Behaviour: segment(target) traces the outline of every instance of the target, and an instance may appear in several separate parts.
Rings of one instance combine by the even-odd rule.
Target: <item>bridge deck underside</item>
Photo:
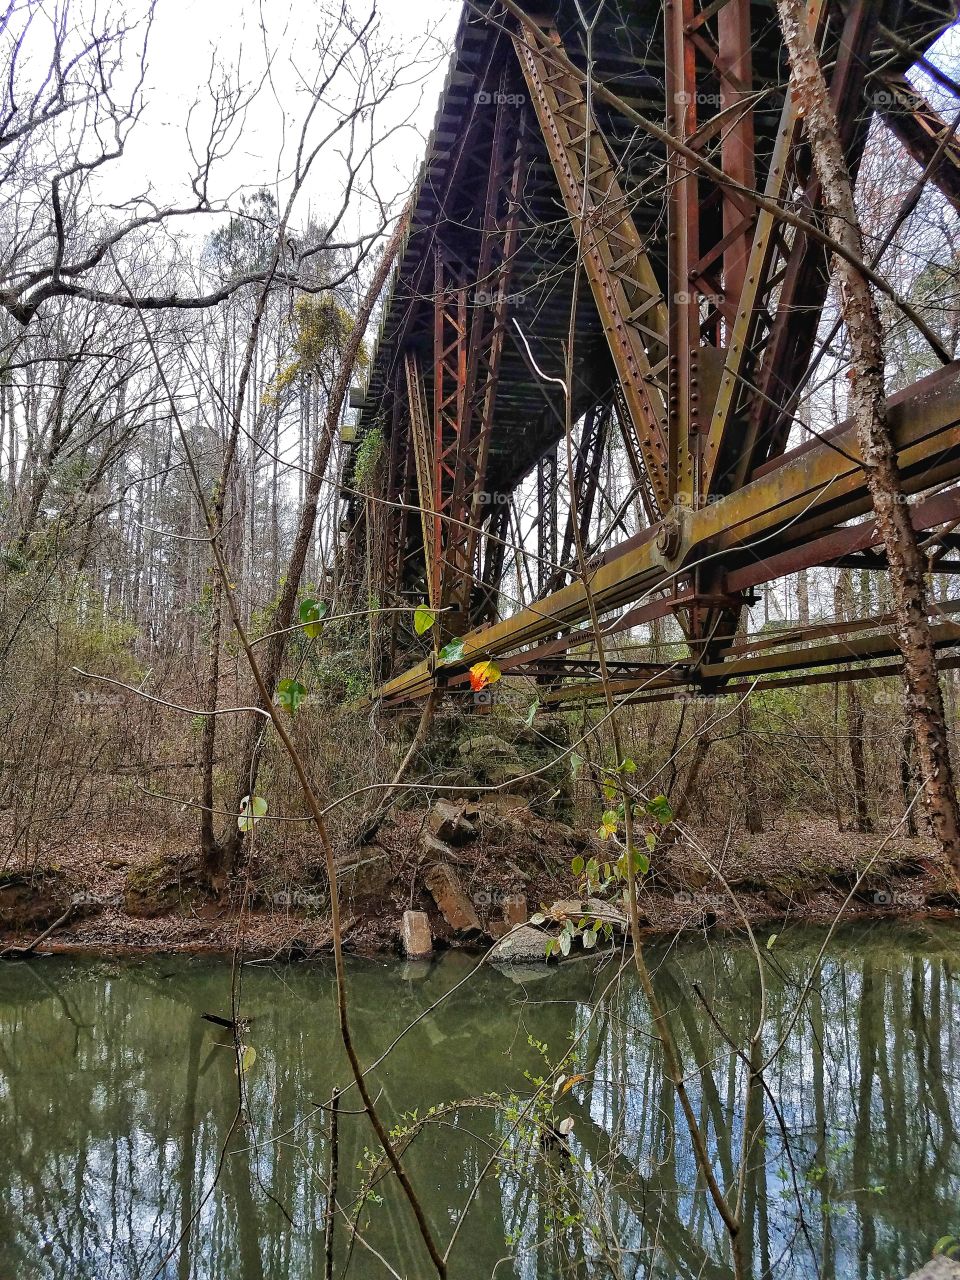
[[[799,208],[816,225],[824,217],[798,117],[787,90],[788,70],[774,3],[611,3],[604,7],[590,47],[593,82],[608,92],[586,101],[587,50],[573,0],[552,0],[525,24],[499,6],[465,12],[414,205],[409,236],[385,312],[360,418],[360,435],[378,426],[388,439],[387,513],[377,594],[396,605],[428,601],[445,611],[436,635],[466,637],[464,662],[438,670],[433,654],[416,663],[416,640],[404,631],[392,653],[398,669],[379,692],[388,702],[420,697],[437,682],[463,684],[466,662],[494,656],[505,672],[533,674],[559,698],[592,694],[590,671],[568,653],[590,639],[583,630],[591,594],[611,637],[655,616],[678,616],[689,644],[681,661],[626,672],[621,691],[644,696],[682,682],[717,687],[744,674],[744,658],[729,650],[743,602],[757,585],[811,564],[883,564],[872,525],[844,528],[870,511],[853,429],[841,425],[832,445],[813,440],[785,454],[804,381],[819,352],[817,333],[829,283],[830,258],[822,243],[765,214],[741,192],[704,177],[642,129],[631,111],[666,128],[738,184]],[[649,526],[627,543],[597,550],[588,588],[574,580],[507,618],[496,617],[509,496],[583,415],[614,413]],[[931,160],[938,116],[903,75],[950,19],[949,4],[808,2],[854,173],[872,121],[879,113],[952,201],[960,195],[948,134]],[[951,366],[898,396],[895,415],[907,488],[920,497],[960,476],[958,368]],[[955,496],[939,493],[913,508],[917,527],[934,529]],[[751,660],[750,677],[795,668],[796,658],[774,648]],[[857,635],[844,641],[849,662],[884,657]],[[571,373],[569,407],[559,383]]]

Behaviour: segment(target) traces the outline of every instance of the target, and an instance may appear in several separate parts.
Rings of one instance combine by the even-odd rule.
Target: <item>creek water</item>
[[[324,962],[277,965],[166,957],[118,961],[50,957],[0,966],[0,1280],[323,1280],[331,1091],[341,1085],[334,1276],[422,1280],[434,1273],[396,1180],[376,1167],[377,1142],[358,1104],[338,1035],[332,966]],[[411,1028],[369,1076],[380,1112],[406,1147],[404,1161],[437,1239],[448,1247],[450,1280],[547,1280],[554,1277],[734,1278],[727,1236],[697,1170],[689,1133],[635,972],[619,958],[586,957],[559,967],[497,971],[460,953],[427,964],[352,959],[348,973],[350,1014],[361,1061],[371,1064],[407,1026]],[[746,1272],[752,1277],[893,1280],[923,1263],[940,1237],[960,1234],[960,925],[884,925],[837,932],[789,929],[757,955],[744,939],[702,939],[649,949],[647,959],[719,1184],[739,1191]],[[235,998],[245,1019],[242,1041],[254,1049],[240,1077],[231,1033],[200,1018],[206,1012],[229,1017]],[[530,1101],[566,1055],[562,1074],[575,1080],[547,1110]],[[770,1058],[759,1085],[750,1086],[751,1039],[759,1026],[753,1061]],[[237,1123],[238,1080],[248,1105]]]

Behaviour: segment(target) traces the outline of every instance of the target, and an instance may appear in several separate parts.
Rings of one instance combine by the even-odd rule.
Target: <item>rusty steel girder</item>
[[[592,120],[579,82],[559,68],[542,52],[560,44],[556,31],[540,29],[531,22],[523,24],[521,35],[514,42],[590,284],[657,504],[661,511],[669,509],[677,484],[670,470],[666,419],[667,306],[616,174],[616,165]]]
[[[595,608],[601,613],[635,602],[688,573],[692,565],[709,557],[725,562],[729,579],[744,565],[755,574],[772,554],[798,546],[842,522],[863,516],[871,507],[856,430],[850,422],[823,439],[798,448],[741,489],[685,516],[680,546],[665,553],[658,548],[656,528],[645,530],[601,559],[589,583]],[[891,399],[888,410],[906,494],[920,493],[934,484],[960,479],[960,362],[956,362]],[[464,638],[464,664],[506,655],[583,622],[589,614],[583,583],[574,582],[489,628],[469,632]],[[434,665],[429,659],[383,685],[379,695],[386,699],[422,696],[433,683]],[[783,569],[774,568],[762,581],[781,576]]]
[[[956,122],[948,123],[913,85],[902,72],[886,71],[876,77],[873,99],[881,118],[922,168],[930,170],[930,178],[941,190],[956,211],[960,213],[960,144],[956,136]]]
[[[875,635],[853,636],[845,640],[741,658],[730,658],[722,663],[691,668],[684,664],[661,665],[638,676],[613,678],[606,683],[593,681],[541,693],[540,700],[546,706],[602,704],[608,694],[623,702],[635,701],[635,695],[649,695],[650,699],[666,687],[688,685],[693,679],[696,688],[704,690],[708,696],[742,690],[748,693],[752,684],[718,686],[715,681],[743,679],[752,682],[764,676],[783,676],[796,671],[811,672],[824,667],[842,668],[830,674],[837,680],[850,678],[848,667],[894,657],[900,652],[896,639],[890,632]],[[960,625],[949,620],[931,626],[931,639],[936,650],[960,646]],[[870,672],[875,675],[896,673],[898,666]],[[779,680],[764,687],[777,687]]]
[[[624,21],[603,9],[588,40],[573,0],[547,0],[525,14],[481,0],[458,30],[456,59],[424,171],[396,298],[387,308],[385,355],[373,362],[380,401],[364,411],[389,431],[384,570],[390,594],[410,600],[422,593],[445,613],[436,634],[465,636],[465,660],[495,656],[503,670],[551,682],[590,674],[567,650],[591,640],[583,626],[595,607],[605,637],[669,614],[680,622],[689,654],[658,681],[738,679],[733,639],[743,605],[756,586],[801,568],[825,564],[883,566],[855,434],[850,423],[785,453],[812,371],[832,262],[821,238],[792,224],[794,213],[820,229],[828,220],[770,8],[745,0],[671,0],[638,2]],[[933,41],[946,0],[807,0],[808,22],[821,54],[849,168],[855,176],[871,119],[877,113],[957,208],[959,161],[954,131],[905,78],[912,59]],[[924,498],[910,513],[916,529],[929,529],[960,497],[928,491],[960,479],[956,364],[890,401],[906,493]],[[438,672],[433,658],[390,680],[377,694],[391,701],[419,697],[436,683],[463,683],[463,664]],[[536,570],[525,563],[514,499],[527,476],[536,492]],[[508,544],[520,599],[535,603],[497,622]],[[559,499],[557,449],[568,435],[575,452],[569,502]],[[631,491],[611,487],[610,441],[622,438]],[[949,571],[957,541],[941,530],[936,566]],[[654,140],[639,126],[639,105],[666,124]],[[589,590],[579,579],[575,541],[587,553]],[[536,298],[513,313],[514,290]],[[637,507],[636,533],[626,538],[629,507]]]
[[[407,399],[410,433],[416,473],[424,552],[428,601],[432,609],[440,609],[440,523],[435,486],[436,476],[434,449],[426,406],[422,375],[417,355],[408,351],[405,363]]]
[[[537,470],[537,596],[548,593],[558,559],[558,458],[556,448],[539,460]]]

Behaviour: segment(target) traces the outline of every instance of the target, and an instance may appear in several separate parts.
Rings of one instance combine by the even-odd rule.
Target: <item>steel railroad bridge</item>
[[[732,691],[767,681],[807,682],[896,672],[899,652],[885,617],[815,625],[772,636],[737,637],[741,611],[759,585],[813,565],[884,567],[854,430],[845,422],[819,435],[798,428],[798,405],[812,378],[833,359],[822,326],[831,270],[830,252],[789,215],[825,228],[824,202],[810,164],[773,0],[607,0],[588,36],[573,0],[539,0],[537,8],[469,0],[460,19],[454,53],[361,403],[357,438],[378,427],[387,439],[386,477],[373,536],[374,588],[387,606],[428,602],[443,613],[429,654],[399,614],[379,696],[388,705],[419,699],[438,684],[464,689],[468,664],[494,657],[504,674],[537,676],[544,704],[598,698],[600,691],[590,615],[595,608],[610,639],[659,616],[678,618],[688,652],[671,665],[610,659],[614,693],[639,700],[672,696],[679,686]],[[807,0],[851,170],[856,174],[870,127],[886,127],[955,211],[960,211],[960,150],[952,130],[907,75],[957,15],[950,0]],[[933,343],[935,371],[891,398],[890,411],[914,525],[933,539],[939,568],[950,572],[960,509],[960,365]],[[512,494],[536,476],[536,600],[498,617]],[[590,554],[589,591],[572,568],[577,523],[584,542],[602,493],[601,463],[613,438],[628,462],[641,528],[623,536],[623,510],[610,512],[608,538]],[[558,464],[571,422],[579,425],[572,500],[557,501]],[[960,629],[941,602],[934,631],[944,665],[955,665]],[[464,637],[463,662],[437,664],[437,639]],[[347,490],[351,521],[362,524],[364,505]],[[664,130],[687,151],[664,146]]]

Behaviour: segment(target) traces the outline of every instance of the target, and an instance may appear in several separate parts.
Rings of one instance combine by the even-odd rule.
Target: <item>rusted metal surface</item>
[[[406,384],[409,425],[416,471],[418,500],[422,523],[423,545],[426,550],[426,579],[429,605],[435,609],[440,607],[438,520],[436,514],[436,498],[435,491],[436,469],[433,454],[434,448],[429,426],[421,373],[417,357],[409,352],[406,358]]]
[[[668,673],[643,666],[644,681],[739,681],[731,644],[743,603],[755,587],[801,568],[827,564],[881,566],[855,434],[847,423],[786,453],[800,395],[812,373],[831,260],[822,243],[754,202],[751,187],[816,223],[825,217],[795,104],[785,91],[786,63],[772,8],[745,0],[671,0],[600,11],[590,47],[590,75],[725,174],[722,183],[643,133],[623,110],[590,89],[585,38],[573,0],[544,0],[523,23],[480,0],[463,17],[404,252],[373,359],[359,430],[380,426],[388,437],[381,579],[373,587],[394,603],[428,602],[445,610],[441,632],[465,636],[465,658],[497,657],[506,675],[524,672],[574,698],[591,673],[569,650],[589,640],[587,594],[577,575],[574,530],[588,555],[590,587],[605,637],[666,615],[679,621],[688,649]],[[949,0],[808,0],[808,22],[817,35],[854,173],[876,112],[957,208],[960,153],[950,128],[907,79],[910,57],[923,53],[950,12]],[[957,492],[933,492],[960,479],[960,373],[954,364],[891,399],[891,411],[914,527],[926,530],[956,518]],[[461,687],[465,663],[436,673],[432,659],[399,671],[378,693],[388,701],[420,697],[436,683]],[[612,442],[621,442],[629,491],[609,483]],[[949,529],[934,550],[938,570],[953,567]],[[571,423],[574,459],[567,498],[565,436]],[[518,559],[514,547],[525,536],[536,555]],[[532,604],[498,620],[518,595]],[[347,522],[354,529],[365,516],[355,505]]]
[[[542,45],[559,47],[560,39],[555,30],[542,31],[531,23],[525,25],[515,45],[574,233],[643,457],[661,511],[671,502],[665,398],[667,307],[617,177],[616,165],[591,119],[579,83],[553,66],[540,50]]]
[[[747,486],[686,517],[683,550],[673,564],[658,551],[653,529],[641,534],[598,566],[590,582],[595,605],[601,612],[636,601],[682,574],[694,560],[710,556],[723,559],[730,579],[744,565],[752,573],[775,553],[809,538],[839,521],[865,514],[870,505],[855,429],[849,423],[826,440],[800,447]],[[960,478],[960,365],[959,361],[890,401],[890,417],[907,494],[927,488],[930,474],[939,479]],[[487,629],[471,632],[465,638],[465,663],[504,655],[582,622],[588,615],[584,586],[577,581]],[[433,680],[430,663],[421,663],[386,684],[380,693],[386,698],[421,695]],[[780,576],[775,567],[761,582]]]
[[[960,147],[954,121],[947,122],[901,72],[887,71],[877,76],[873,96],[881,117],[921,167],[926,170],[931,165],[930,176],[951,203],[956,211],[960,212]],[[960,112],[960,101],[955,107]]]

